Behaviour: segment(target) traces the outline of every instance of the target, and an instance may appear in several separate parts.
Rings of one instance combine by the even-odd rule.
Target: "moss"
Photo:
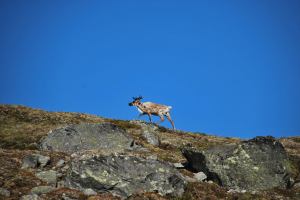
[[[188,184],[184,193],[181,197],[169,198],[172,200],[191,200],[210,199],[224,199],[228,197],[229,196],[225,189],[215,184],[211,184],[202,182],[196,182],[194,183],[190,183]]]
[[[297,143],[300,143],[300,137],[296,137],[292,138],[293,141]]]
[[[195,134],[202,135],[203,136],[207,136],[207,134],[205,133],[199,132],[195,132]]]
[[[161,132],[173,132],[171,130],[166,128],[162,126],[158,126],[158,131]]]
[[[84,193],[80,191],[75,189],[65,188],[60,188],[58,189],[43,195],[43,199],[48,200],[67,199],[64,197],[68,197],[68,199],[72,199],[85,200],[87,199],[87,196],[83,194]]]
[[[104,121],[109,122],[126,130],[129,129],[140,129],[140,126],[136,124],[130,123],[129,121],[123,120],[109,119],[107,119]]]

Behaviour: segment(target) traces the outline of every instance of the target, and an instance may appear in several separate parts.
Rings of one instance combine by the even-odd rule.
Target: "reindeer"
[[[150,102],[146,102],[142,103],[141,100],[144,97],[140,96],[138,97],[133,97],[133,102],[131,102],[130,101],[129,106],[136,106],[138,110],[140,113],[138,117],[140,117],[143,115],[147,114],[149,118],[150,122],[152,122],[151,114],[152,115],[159,116],[160,118],[160,123],[164,121],[164,117],[165,115],[170,122],[172,126],[173,130],[175,130],[175,126],[173,121],[172,120],[170,115],[170,111],[172,107],[170,106],[163,105]]]

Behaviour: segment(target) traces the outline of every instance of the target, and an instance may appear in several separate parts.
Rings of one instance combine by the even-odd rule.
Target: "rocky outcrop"
[[[137,120],[133,121],[130,122],[130,123],[139,125],[141,129],[141,134],[142,138],[148,142],[150,144],[154,146],[159,146],[160,142],[159,138],[157,134],[159,128],[156,124],[148,123],[143,121]]]
[[[0,199],[1,197],[1,196],[8,197],[10,196],[10,191],[7,190],[7,189],[0,187]]]
[[[66,200],[85,199],[91,200],[100,199],[115,200],[119,199],[136,200],[147,199],[166,200],[183,199],[187,200],[212,199],[300,199],[299,173],[300,169],[300,137],[280,138],[285,150],[278,141],[273,138],[260,137],[244,142],[237,138],[224,138],[209,135],[168,129],[154,124],[138,120],[129,121],[101,118],[80,113],[50,112],[17,106],[10,106],[0,105],[0,199],[21,199],[26,200],[41,199],[45,200],[62,199]],[[290,183],[291,188],[285,189],[279,187],[288,187]],[[292,179],[288,179],[290,170]],[[288,158],[285,154],[287,150]]]
[[[70,125],[63,128],[56,129],[51,131],[42,141],[40,146],[42,150],[58,151],[61,152],[71,153],[79,151],[95,149],[112,149],[116,152],[121,151],[125,149],[130,149],[134,143],[132,138],[127,134],[125,130],[113,124],[109,123],[102,123],[100,124],[86,124]]]
[[[51,186],[38,186],[31,189],[31,194],[35,194],[38,195],[50,192],[54,190],[55,190],[55,188]]]
[[[57,181],[57,172],[53,170],[49,170],[47,171],[43,171],[36,173],[36,177],[37,177],[45,182],[46,182],[52,185],[55,185]]]
[[[289,162],[285,151],[281,143],[276,140],[272,137],[256,137],[256,138],[240,143],[242,144],[219,146],[203,151],[198,151],[191,149],[184,149],[183,152],[188,161],[188,167],[194,171],[198,172],[203,171],[208,177],[208,179],[213,180],[223,186],[235,189],[241,190],[243,189],[252,191],[253,190],[262,190],[277,187],[288,187],[290,178]]]
[[[23,159],[22,164],[22,168],[24,169],[29,168],[44,167],[50,162],[50,158],[49,156],[45,156],[38,154],[32,154],[25,156]]]
[[[114,155],[100,156],[86,157],[74,160],[71,165],[71,167],[66,180],[68,186],[82,190],[91,189],[97,192],[106,192],[108,191],[116,195],[123,197],[127,197],[135,193],[156,191],[160,194],[164,195],[169,194],[179,196],[184,192],[185,182],[180,174],[172,165],[153,159],[147,159],[139,157],[126,155]]]

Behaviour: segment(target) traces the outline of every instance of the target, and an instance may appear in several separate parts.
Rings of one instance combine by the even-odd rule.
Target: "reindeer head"
[[[144,98],[141,96],[137,97],[133,97],[133,101],[129,103],[129,106],[136,106],[141,104],[141,101],[140,100]]]

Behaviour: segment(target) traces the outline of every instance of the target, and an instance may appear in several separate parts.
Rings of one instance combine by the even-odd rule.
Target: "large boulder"
[[[59,151],[61,152],[72,153],[79,151],[97,149],[108,149],[112,150],[116,152],[121,151],[125,149],[130,149],[134,143],[132,138],[127,134],[125,130],[113,124],[109,123],[103,123],[99,124],[87,124],[69,125],[65,127],[56,129],[51,131],[41,142],[40,146],[42,150]]]
[[[223,186],[226,186],[233,189],[241,190],[245,189],[250,191],[261,190],[277,187],[285,187],[289,186],[290,174],[290,165],[285,151],[281,143],[272,137],[257,137],[255,138],[236,145],[227,145],[219,146],[203,151],[199,151],[192,149],[183,149],[183,155],[188,159],[188,167],[194,171],[198,172],[202,171],[207,175],[209,180],[213,180]]]
[[[182,177],[174,167],[170,164],[153,159],[147,159],[135,156],[125,155],[94,155],[94,156],[79,158],[73,160],[68,174],[66,180],[66,184],[70,187],[82,190],[83,191],[89,188],[97,192],[109,192],[115,195],[121,196],[123,198],[130,196],[132,194],[142,192],[151,192],[155,191],[162,195],[171,194],[169,195],[179,196],[184,192],[185,182]]]

